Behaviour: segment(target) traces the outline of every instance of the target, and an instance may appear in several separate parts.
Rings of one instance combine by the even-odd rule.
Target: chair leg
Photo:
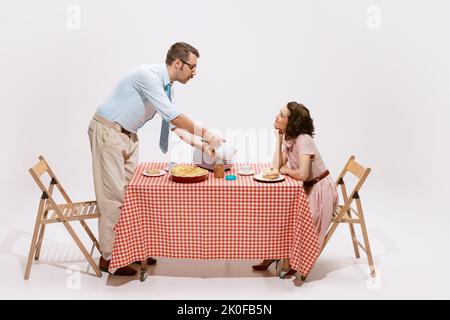
[[[80,222],[83,227],[92,241],[95,246],[100,253],[101,253],[99,243],[94,235],[87,224],[84,220],[80,220]]]
[[[147,277],[148,265],[148,261],[147,259],[143,259],[141,262],[140,277],[140,281],[143,282],[145,281]]]
[[[327,233],[323,242],[322,247],[320,253],[321,255],[321,253],[324,249],[326,245],[336,229],[338,225],[338,223],[337,222],[333,222],[330,228]]]
[[[36,230],[32,238],[32,240],[30,246],[28,258],[26,267],[24,275],[24,279],[27,280],[29,279],[30,271],[31,271],[31,267],[33,260],[33,256],[36,251],[37,239],[37,234],[38,230]]]
[[[45,224],[44,224],[42,225],[41,225],[37,242],[36,247],[36,249],[35,253],[34,260],[39,260],[41,248],[42,247],[43,237],[45,230]]]
[[[367,229],[365,223],[365,221],[361,204],[358,198],[357,204],[358,212],[360,212],[361,228],[362,233],[364,241],[365,248],[368,260],[371,276],[374,277],[376,276],[376,273],[373,261],[368,235]]]
[[[27,280],[29,279],[33,258],[34,255],[36,251],[37,241],[42,217],[45,200],[41,198],[40,202],[38,212],[36,219],[35,225],[31,242],[28,257],[27,263],[24,275],[24,279]]]
[[[40,227],[40,230],[37,245],[36,251],[34,259],[37,260],[39,260],[41,248],[42,248],[42,244],[46,226],[46,224],[42,224]],[[43,219],[46,219],[48,214],[48,211],[46,211],[43,216]]]
[[[369,241],[368,234],[365,224],[362,221],[361,226],[361,228],[363,236],[365,248],[366,249],[367,257],[371,275],[373,277],[377,276],[376,275],[374,264]]]
[[[355,254],[355,256],[358,260],[360,257],[360,255],[358,245],[356,238],[356,235],[355,230],[353,224],[354,223],[349,223],[349,227],[352,240],[354,250]]]
[[[92,258],[88,251],[87,251],[82,243],[74,231],[70,224],[66,221],[63,222],[66,228],[74,240],[93,269],[98,277],[102,277],[102,274],[98,266]]]

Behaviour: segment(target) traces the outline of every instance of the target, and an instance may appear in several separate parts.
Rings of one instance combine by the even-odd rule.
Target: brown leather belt
[[[133,133],[128,131],[121,126],[120,124],[113,122],[110,121],[106,119],[100,115],[96,113],[93,118],[103,124],[109,127],[126,135],[131,139]]]
[[[132,132],[127,131],[127,130],[122,127],[121,128],[121,133],[123,133],[129,137],[130,139],[132,135]]]
[[[312,180],[308,181],[303,181],[303,186],[307,187],[311,187],[318,182],[329,175],[329,171],[327,170],[318,177]]]

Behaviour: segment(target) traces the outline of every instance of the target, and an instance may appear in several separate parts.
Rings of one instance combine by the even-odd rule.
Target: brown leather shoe
[[[119,268],[113,273],[113,275],[120,276],[131,276],[136,274],[137,272],[136,270],[128,266],[123,267]],[[110,260],[106,260],[102,258],[104,257],[100,257],[99,263],[99,267],[101,271],[110,273],[108,269],[109,269]]]
[[[147,260],[147,265],[153,265],[157,263],[157,260],[151,257],[150,256]],[[141,261],[134,261],[133,263],[137,264],[141,264]]]

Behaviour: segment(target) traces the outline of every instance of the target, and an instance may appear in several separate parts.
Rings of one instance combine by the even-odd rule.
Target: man
[[[160,141],[160,147],[163,152],[167,152],[169,129],[173,129],[182,139],[203,150],[207,155],[212,155],[214,148],[220,146],[222,139],[203,128],[196,125],[172,103],[172,96],[171,89],[173,82],[186,83],[196,75],[197,60],[199,56],[199,51],[187,43],[179,42],[172,45],[167,54],[166,63],[159,65],[143,65],[133,68],[118,84],[107,101],[100,106],[90,123],[88,131],[92,153],[94,182],[97,203],[101,216],[99,223],[99,241],[102,254],[100,258],[99,265],[102,271],[108,272],[115,235],[113,229],[118,221],[125,193],[125,189],[135,171],[138,161],[138,143],[137,130],[154,117],[156,111],[162,118]],[[117,270],[114,275],[134,275],[136,270],[127,266]],[[200,144],[194,140],[194,135],[200,136],[204,142]],[[149,258],[148,264],[156,263],[155,259]]]

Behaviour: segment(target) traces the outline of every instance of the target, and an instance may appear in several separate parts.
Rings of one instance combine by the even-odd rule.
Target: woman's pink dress
[[[321,247],[331,221],[333,213],[337,205],[338,197],[337,188],[331,176],[331,174],[316,183],[312,188],[305,188],[306,193],[308,198],[315,228],[318,235],[319,244]],[[327,169],[317,148],[312,137],[306,134],[301,134],[294,140],[287,141],[283,139],[282,148],[283,155],[287,155],[287,166],[292,169],[299,169],[299,157],[306,154],[313,155],[310,167],[309,175],[307,181],[313,180],[321,175]]]

